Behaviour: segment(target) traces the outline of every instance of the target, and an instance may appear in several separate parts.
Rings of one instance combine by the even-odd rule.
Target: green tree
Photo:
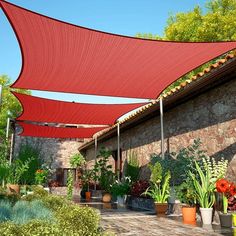
[[[236,11],[236,0],[213,0],[206,3],[206,11],[203,11],[199,6],[195,7],[192,11],[185,13],[178,13],[169,17],[164,33],[164,38],[168,40],[183,41],[204,41],[208,42],[215,41],[219,41],[236,40],[236,23],[235,19]]]
[[[17,117],[21,112],[22,110],[21,106],[19,102],[10,91],[10,86],[11,82],[9,77],[5,75],[0,75],[0,83],[2,86],[2,101],[0,107],[0,140],[3,139],[5,139],[6,131],[7,119],[8,117],[13,119]],[[26,90],[15,90],[18,92],[29,94],[30,94],[30,92]]]
[[[198,5],[191,11],[183,13],[178,13],[169,17],[162,37],[151,33],[137,33],[135,37],[158,40],[159,39],[171,41],[186,41],[198,42],[202,41],[206,42],[219,41],[223,41],[236,40],[236,22],[235,18],[236,14],[236,0],[212,0],[207,2],[204,11]],[[214,63],[215,59],[213,61],[202,66],[196,69],[185,76],[184,76],[175,82],[164,91],[164,93],[177,86],[191,77],[201,71],[211,63]]]
[[[150,33],[137,33],[135,37],[150,39],[158,39],[174,41],[203,41],[207,42],[216,41],[221,41],[236,40],[236,23],[235,19],[236,11],[236,0],[211,0],[206,3],[204,10],[197,6],[191,11],[187,12],[181,12],[170,16],[167,20],[167,24],[164,30],[163,36],[158,35]]]

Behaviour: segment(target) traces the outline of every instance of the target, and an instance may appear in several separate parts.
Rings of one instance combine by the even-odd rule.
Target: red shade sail
[[[126,104],[90,104],[69,102],[59,101],[41,98],[23,94],[13,92],[20,102],[23,108],[23,113],[16,119],[21,121],[25,120],[39,122],[57,123],[74,124],[89,124],[110,125],[114,124],[117,119],[123,115],[145,104],[146,103]]]
[[[104,127],[83,128],[72,128],[66,127],[68,128],[61,127],[57,127],[38,125],[21,122],[17,122],[23,129],[22,133],[20,133],[20,136],[45,137],[43,138],[90,138],[96,133],[104,129]]]
[[[171,42],[165,41],[147,40],[110,34],[81,27],[59,21],[30,11],[0,0],[0,4],[12,25],[14,29],[21,47],[23,62],[22,69],[19,77],[12,87],[19,88],[87,94],[103,95],[138,98],[150,98],[155,100],[163,90],[177,79],[202,64],[236,47],[236,42],[198,43]]]

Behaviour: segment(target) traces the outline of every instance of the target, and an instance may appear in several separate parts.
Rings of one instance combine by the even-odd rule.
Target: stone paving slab
[[[101,216],[102,217],[101,224],[102,229],[105,230],[111,234],[123,236],[147,236],[151,235],[168,236],[166,235],[175,236],[200,236],[205,235],[207,236],[232,235],[231,231],[226,231],[223,235],[221,232],[220,227],[218,231],[210,226],[204,228],[190,225],[183,224],[182,222],[178,221],[165,217],[158,217],[154,215],[149,215],[140,212],[136,213],[131,211],[132,212],[123,212],[118,213],[118,212],[111,214],[106,214],[102,213]]]
[[[115,236],[113,235],[122,236],[180,236],[218,236],[222,235],[227,236],[234,236],[232,229],[221,229],[221,227],[216,225],[212,226],[212,225],[202,227],[190,225],[184,224],[182,222],[182,218],[178,216],[173,217],[161,216],[157,217],[155,213],[150,211],[136,211],[125,208],[117,207],[117,204],[106,204],[99,202],[79,202],[80,205],[87,205],[93,207],[97,209],[101,216],[101,227],[102,231],[106,231],[108,236]]]

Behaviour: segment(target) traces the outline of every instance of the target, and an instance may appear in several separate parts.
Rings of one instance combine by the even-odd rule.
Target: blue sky
[[[159,0],[88,0],[69,0],[65,1],[59,0],[10,0],[9,2],[43,14],[48,16],[79,25],[98,30],[124,35],[134,36],[137,33],[150,33],[162,35],[168,16],[177,12],[184,12],[192,10],[194,6],[199,5],[203,7],[207,0],[167,0],[163,1]],[[6,74],[11,78],[12,82],[16,80],[21,68],[21,56],[19,46],[11,27],[1,9],[0,11],[0,50],[1,54],[0,61],[0,74]],[[128,99],[107,98],[95,96],[77,95],[73,95],[53,93],[39,92],[33,91],[33,95],[63,100],[98,103],[112,103],[133,102],[134,100]],[[142,100],[135,100],[138,102]]]

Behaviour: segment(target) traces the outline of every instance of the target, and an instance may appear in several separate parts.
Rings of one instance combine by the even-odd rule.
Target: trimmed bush
[[[57,211],[56,213],[56,217],[60,226],[66,233],[70,233],[73,235],[79,235],[83,236],[90,235],[99,235],[98,230],[100,218],[94,209],[89,207],[81,207],[77,205],[73,204],[68,206],[64,206]]]

